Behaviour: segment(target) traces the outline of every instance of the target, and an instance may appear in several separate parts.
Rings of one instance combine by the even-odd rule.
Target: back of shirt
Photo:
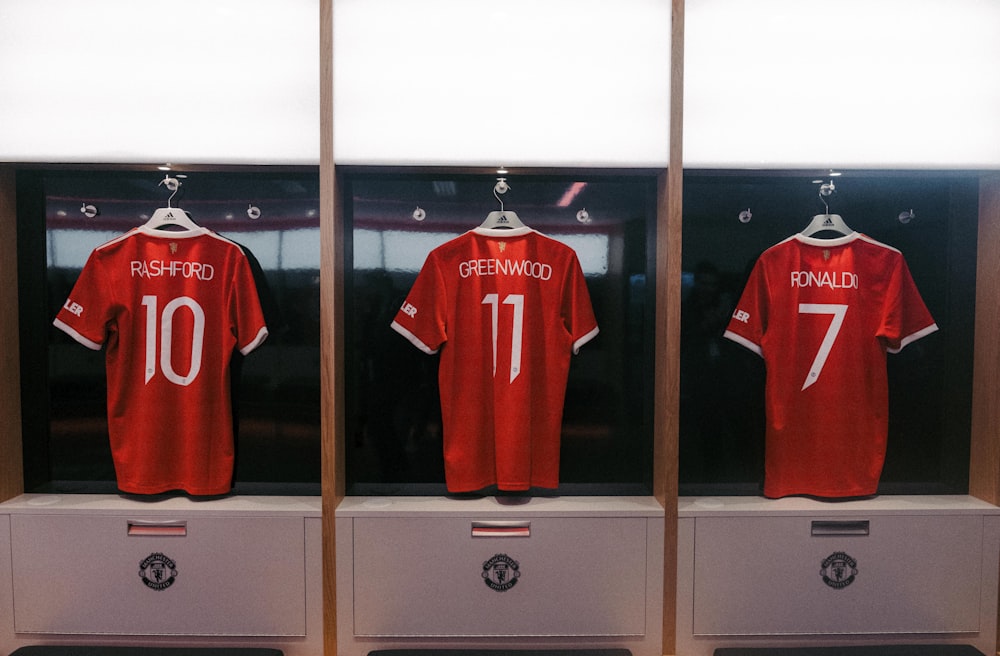
[[[265,340],[267,331],[247,257],[237,245],[206,229],[178,232],[158,231],[140,227],[93,250],[54,324],[86,347],[106,350],[109,434],[119,488],[126,493],[151,494],[180,489],[195,495],[221,495],[231,489],[234,454],[229,364],[235,349],[246,355]]]
[[[440,351],[439,376],[447,488],[453,492],[474,491],[495,484],[502,490],[527,490],[531,487],[555,488],[558,484],[561,420],[571,355],[599,332],[577,254],[566,245],[525,227],[512,230],[478,228],[447,242],[430,253],[392,326],[427,354]]]
[[[828,497],[862,496],[875,494],[883,465],[888,431],[888,389],[886,355],[938,329],[918,292],[901,252],[858,233],[835,239],[816,239],[795,235],[763,252],[755,266],[724,335],[762,356],[766,364],[766,430],[764,495],[771,497],[800,494]]]

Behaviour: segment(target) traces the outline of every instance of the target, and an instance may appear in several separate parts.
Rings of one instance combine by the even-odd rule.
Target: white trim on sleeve
[[[396,321],[392,321],[391,326],[392,328],[408,340],[415,346],[426,354],[431,355],[438,353],[438,350],[432,349],[410,331]]]
[[[750,350],[759,356],[763,357],[763,354],[761,346],[738,334],[729,330],[726,330],[723,336],[741,345]]]
[[[75,329],[59,319],[57,318],[53,321],[53,325],[67,334],[82,345],[88,348],[96,351],[102,349],[102,344],[92,341],[84,336]]]

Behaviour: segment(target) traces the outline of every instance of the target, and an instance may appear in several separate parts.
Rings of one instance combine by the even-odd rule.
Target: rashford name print
[[[213,279],[215,270],[213,266],[207,263],[176,260],[167,261],[161,260],[131,260],[130,266],[131,277],[149,278],[164,277],[173,278],[177,277],[192,278],[204,281],[209,281]]]

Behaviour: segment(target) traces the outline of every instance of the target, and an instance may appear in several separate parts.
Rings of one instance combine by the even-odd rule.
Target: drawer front
[[[176,520],[79,515],[12,515],[11,520],[16,632],[33,633],[149,635],[305,635],[305,598],[304,527],[302,518],[233,518],[219,517]]]
[[[868,519],[820,521],[806,517],[704,518],[696,519],[694,590],[694,635],[844,634],[849,633],[947,633],[979,631],[983,519],[976,516],[876,516]]]
[[[356,636],[556,636],[643,635],[646,629],[646,518],[545,518],[522,522],[484,522],[455,518],[355,518],[354,523],[354,630]]]

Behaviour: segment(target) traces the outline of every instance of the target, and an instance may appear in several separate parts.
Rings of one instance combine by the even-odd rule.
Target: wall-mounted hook
[[[92,204],[88,204],[84,203],[79,210],[88,218],[93,218],[100,214],[98,207]]]
[[[166,173],[164,178],[158,185],[162,185],[166,186],[168,190],[172,192],[169,198],[168,197],[167,207],[172,208],[171,204],[179,189],[182,184],[181,179],[186,178],[187,175],[177,174],[173,177]]]
[[[901,224],[908,224],[911,220],[915,218],[915,213],[913,209],[908,210],[900,213],[897,218]]]
[[[425,210],[418,206],[417,206],[412,213],[412,218],[419,222],[425,220],[426,216]]]
[[[249,204],[246,212],[248,217],[252,220],[259,219],[261,215],[261,211],[259,207]]]
[[[582,224],[589,224],[593,221],[585,207],[576,213],[576,219]]]
[[[827,198],[833,194],[836,190],[836,188],[833,180],[832,179],[827,184],[819,180],[814,181],[814,183],[820,183],[819,192],[820,201],[824,204],[826,216],[830,214],[829,205]]]
[[[749,207],[739,213],[738,218],[739,221],[744,224],[748,223],[752,218],[752,213]]]

